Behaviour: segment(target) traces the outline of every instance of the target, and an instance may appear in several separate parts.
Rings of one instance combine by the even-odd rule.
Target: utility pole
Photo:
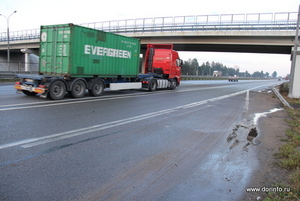
[[[10,41],[9,32],[9,19],[13,14],[17,12],[18,11],[15,11],[7,17],[1,14],[0,15],[1,16],[5,17],[7,21],[7,60],[9,71],[10,69],[10,45],[9,41],[10,43],[9,39]]]

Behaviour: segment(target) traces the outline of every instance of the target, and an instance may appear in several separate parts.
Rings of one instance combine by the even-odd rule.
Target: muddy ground
[[[289,118],[285,110],[281,110],[274,113],[269,114],[264,117],[260,118],[258,124],[258,136],[254,139],[258,145],[252,148],[257,152],[257,158],[259,162],[259,166],[253,175],[251,182],[246,186],[249,187],[270,188],[275,186],[279,183],[281,184],[286,182],[287,178],[285,170],[281,169],[276,165],[277,159],[275,159],[274,154],[277,153],[279,148],[283,143],[282,139],[286,138],[285,132],[288,128],[288,124],[284,120]],[[255,99],[254,97],[255,105],[256,109],[261,109],[261,111],[265,111],[269,108],[279,108],[283,106],[280,101],[272,91],[271,94],[269,89],[264,92],[254,93]],[[246,192],[246,189],[242,200],[246,201],[251,200],[262,200],[267,197],[267,192]]]

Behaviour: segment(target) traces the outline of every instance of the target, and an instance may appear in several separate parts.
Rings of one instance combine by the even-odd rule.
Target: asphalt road
[[[231,137],[242,122],[249,125],[248,130],[254,122],[250,111],[252,96],[249,92],[263,90],[281,83],[274,81],[240,81],[236,83],[224,81],[183,81],[180,87],[175,90],[160,90],[153,93],[140,90],[114,91],[105,91],[103,96],[96,98],[87,96],[78,100],[66,96],[64,100],[56,101],[16,94],[11,84],[0,84],[0,200],[28,201],[41,200],[152,200],[238,200],[243,193],[252,173],[256,166],[255,153],[247,150],[239,151],[233,149],[237,141],[231,141]],[[248,133],[245,125],[243,131]]]

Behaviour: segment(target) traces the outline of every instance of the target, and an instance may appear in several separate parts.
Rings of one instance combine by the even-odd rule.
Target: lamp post
[[[17,12],[18,11],[15,11],[7,17],[1,14],[0,15],[1,16],[5,17],[7,21],[7,60],[9,69],[10,71],[10,50],[9,35],[9,19],[13,14]]]

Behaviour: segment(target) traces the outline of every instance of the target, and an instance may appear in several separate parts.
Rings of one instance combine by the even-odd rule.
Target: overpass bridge
[[[297,26],[298,12],[280,12],[278,13],[259,13],[237,14],[204,15],[143,18],[86,23],[80,25],[96,29],[98,29],[140,39],[143,49],[147,43],[172,43],[177,51],[201,51],[234,52],[261,53],[291,54]],[[16,54],[23,50],[26,59],[30,53],[37,53],[39,49],[40,29],[21,30],[20,31],[10,32],[10,46],[11,52]],[[0,56],[5,54],[7,47],[7,33],[0,33]],[[300,79],[297,83],[299,87],[296,97],[300,97]],[[298,69],[294,71],[294,76],[300,69],[300,63]],[[29,65],[25,66],[25,70],[29,70]]]
[[[125,35],[131,37],[139,38],[142,44],[153,43],[173,43],[177,51],[208,51],[231,52],[268,53],[290,54],[295,34],[297,19],[297,12],[283,12],[281,13],[260,13],[238,14],[205,15],[187,16],[159,17],[108,21],[87,23],[80,25],[109,32]],[[10,49],[17,50],[26,48],[39,49],[40,29],[25,30],[10,32]],[[0,33],[0,50],[7,50],[7,33]]]

